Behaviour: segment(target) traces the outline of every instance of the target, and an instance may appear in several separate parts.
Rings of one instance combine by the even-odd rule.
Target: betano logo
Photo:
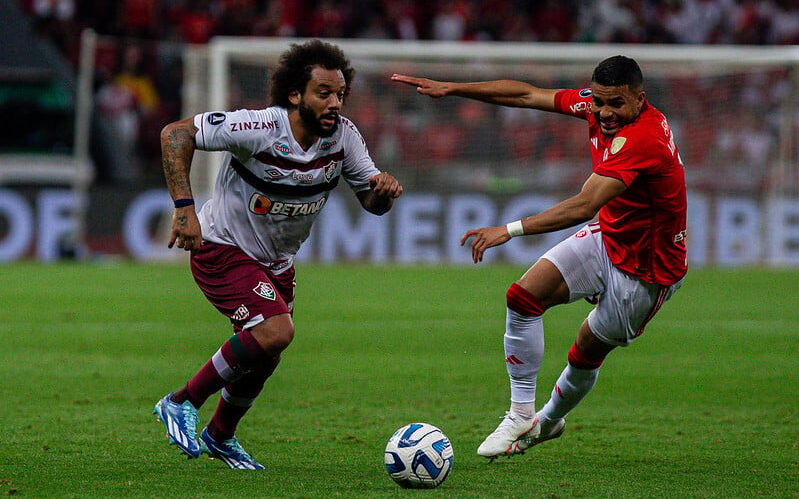
[[[327,200],[326,196],[312,202],[293,202],[273,201],[261,194],[256,192],[250,197],[249,208],[251,212],[257,215],[280,215],[292,217],[295,216],[312,215],[318,213],[325,204]]]
[[[257,215],[263,215],[267,214],[272,204],[270,200],[264,196],[258,193],[254,193],[251,197],[249,203],[249,210],[253,213]]]

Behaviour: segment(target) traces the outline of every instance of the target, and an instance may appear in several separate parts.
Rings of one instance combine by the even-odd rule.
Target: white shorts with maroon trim
[[[618,270],[611,262],[602,242],[602,237],[598,223],[590,223],[545,253],[542,257],[552,262],[560,271],[570,290],[569,303],[582,298],[598,297],[598,302],[588,316],[588,323],[593,333],[601,340],[611,345],[625,346],[642,334],[646,325],[663,305],[682,285],[683,279],[671,286],[647,283]]]

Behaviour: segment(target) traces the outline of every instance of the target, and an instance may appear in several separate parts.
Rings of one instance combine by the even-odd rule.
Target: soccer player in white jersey
[[[191,459],[205,453],[236,469],[264,469],[241,446],[235,436],[237,425],[255,400],[293,338],[294,257],[333,188],[343,177],[365,210],[378,215],[386,213],[403,191],[397,179],[375,167],[362,137],[353,123],[339,114],[355,75],[348,59],[337,46],[316,40],[294,45],[283,54],[276,72],[272,75],[271,108],[205,113],[167,125],[161,133],[162,159],[167,185],[175,206],[169,244],[191,252],[191,270],[197,284],[210,302],[231,321],[234,333],[183,387],[159,400],[153,411],[164,424],[169,440]],[[189,178],[190,162],[195,150],[227,151],[216,180],[213,197],[196,213]],[[221,394],[215,413],[197,438],[198,408],[219,390]]]
[[[511,285],[506,295],[507,311],[504,339],[505,361],[510,382],[511,404],[499,426],[478,446],[478,454],[490,459],[524,452],[528,448],[563,434],[567,414],[592,390],[598,378],[599,370],[607,355],[618,346],[626,346],[636,339],[665,302],[680,288],[687,270],[686,249],[686,190],[684,167],[667,120],[645,97],[642,71],[633,59],[616,55],[597,64],[588,89],[547,89],[516,81],[461,83],[443,82],[403,75],[393,75],[392,80],[415,86],[418,92],[435,98],[454,95],[496,104],[560,113],[588,121],[592,169],[580,192],[544,211],[504,225],[469,230],[462,236],[461,245],[471,238],[472,259],[478,263],[487,249],[506,243],[512,237],[550,232],[585,222],[599,217],[544,254],[522,277]],[[543,314],[549,307],[572,302],[581,298],[597,298],[596,305],[580,327],[564,368],[547,403],[536,413],[535,408],[537,377],[544,350]]]

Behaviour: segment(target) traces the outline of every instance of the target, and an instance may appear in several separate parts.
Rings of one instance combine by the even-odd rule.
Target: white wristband
[[[506,225],[506,228],[510,236],[513,237],[524,235],[524,231],[521,220],[517,220]]]

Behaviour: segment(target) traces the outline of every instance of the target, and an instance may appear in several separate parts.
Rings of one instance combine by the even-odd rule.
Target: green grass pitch
[[[167,445],[163,430],[150,411],[165,392],[180,387],[231,333],[228,324],[201,296],[185,265],[43,265],[24,263],[0,268],[0,495],[43,497],[599,497],[799,497],[799,272],[761,269],[691,271],[683,289],[663,309],[633,346],[613,352],[603,367],[597,387],[570,416],[564,436],[513,459],[488,464],[474,453],[479,442],[493,429],[509,403],[502,349],[505,289],[524,269],[497,265],[459,267],[331,266],[299,265],[295,321],[297,334],[280,367],[239,429],[240,440],[268,469],[264,472],[237,472],[206,458],[188,461]],[[383,449],[394,429],[415,420],[437,424],[451,439],[455,455],[453,472],[440,489],[410,492],[397,487],[384,472]],[[540,373],[538,406],[544,403],[563,365],[577,327],[590,306],[583,302],[550,310],[545,317],[547,349]],[[204,423],[217,403],[213,398],[200,412]]]

